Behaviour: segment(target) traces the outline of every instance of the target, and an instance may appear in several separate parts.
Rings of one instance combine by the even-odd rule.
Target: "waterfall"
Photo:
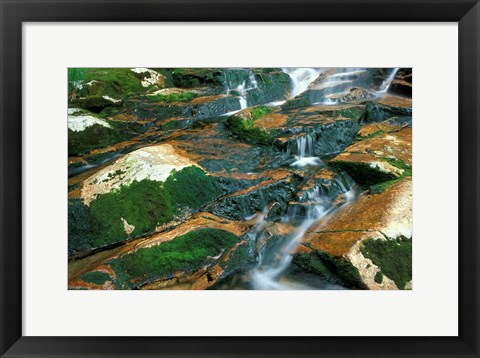
[[[239,99],[241,110],[247,108],[247,100],[246,95],[247,93],[245,87],[245,82],[244,82],[235,89],[237,90],[239,95]]]
[[[292,287],[284,284],[279,281],[279,277],[289,266],[293,258],[293,253],[300,244],[306,232],[314,225],[320,223],[322,219],[332,214],[343,206],[355,200],[355,194],[353,189],[349,189],[343,193],[344,197],[344,202],[336,206],[332,204],[331,199],[324,195],[321,195],[321,191],[317,186],[312,191],[307,194],[309,201],[314,204],[309,206],[306,214],[304,218],[291,234],[278,239],[276,245],[272,248],[263,252],[259,249],[257,264],[251,273],[251,277],[253,288],[267,290],[299,288],[309,288],[300,286]],[[288,211],[281,221],[284,223],[293,223],[299,220],[296,210]],[[261,229],[257,224],[252,231],[256,239],[259,240],[263,234],[263,219]],[[253,235],[248,237],[253,239]]]
[[[396,73],[398,72],[399,68],[394,68],[390,74],[382,83],[380,87],[378,92],[381,93],[386,93],[392,82],[395,77]]]
[[[290,165],[296,167],[315,166],[319,166],[324,164],[319,158],[314,156],[314,149],[315,143],[314,136],[310,135],[307,135],[296,138],[296,155],[294,155],[295,161]]]
[[[327,96],[324,101],[319,103],[320,104],[329,106],[327,105],[335,105],[339,103],[340,102],[336,99],[331,98],[331,96]]]
[[[321,68],[282,68],[283,72],[284,72],[290,76],[293,86],[290,96],[292,98],[306,91],[311,83],[318,78],[319,74],[324,70]]]
[[[228,80],[226,74],[224,74],[224,83],[226,90],[227,95],[234,91],[239,98],[240,110],[242,110],[248,107],[248,102],[247,97],[248,91],[258,89],[258,84],[255,78],[254,73],[250,70],[244,70],[248,72],[248,79],[243,80],[239,85],[231,89],[231,84]],[[233,112],[229,112],[230,115],[237,111]]]

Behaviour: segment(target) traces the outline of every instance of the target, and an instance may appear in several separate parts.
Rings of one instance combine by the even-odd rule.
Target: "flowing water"
[[[324,69],[322,68],[283,68],[282,70],[290,76],[292,83],[292,90],[289,96],[292,98],[306,91],[311,83],[316,79],[317,79],[320,74]]]
[[[386,93],[388,90],[399,69],[400,68],[393,68],[390,74],[381,84],[378,92],[381,93]]]
[[[232,88],[232,83],[225,78],[224,83],[227,95],[232,92],[236,93],[239,99],[240,106],[240,110],[248,108],[248,102],[247,97],[248,91],[254,90],[258,88],[258,84],[255,78],[255,76],[251,70],[244,70],[248,72],[248,79],[243,80],[242,82],[235,87]],[[232,114],[238,111],[228,113]]]
[[[257,258],[255,266],[249,271],[235,275],[221,285],[230,289],[280,290],[287,289],[344,289],[344,287],[328,282],[314,275],[295,274],[295,267],[291,265],[294,253],[303,240],[306,232],[314,226],[320,227],[322,220],[326,220],[342,207],[354,201],[357,196],[353,180],[347,175],[340,174],[330,185],[338,195],[334,195],[317,185],[304,193],[300,204],[306,209],[301,211],[294,205],[288,208],[286,214],[281,217],[279,225],[293,228],[286,234],[272,237],[267,228],[273,223],[266,221],[270,208],[274,205],[263,200],[265,207],[263,211],[245,218],[246,221],[254,220],[255,224],[246,236],[255,245]],[[295,147],[287,151],[295,160],[292,165],[303,168],[307,177],[316,171],[308,166],[324,166],[320,158],[314,156],[315,137],[311,135],[305,135],[297,138],[295,142]]]
[[[266,247],[259,251],[257,264],[250,274],[252,288],[263,290],[294,289],[308,289],[310,286],[300,283],[293,283],[283,279],[282,275],[289,267],[293,258],[293,254],[302,241],[306,232],[313,226],[321,223],[322,219],[326,218],[344,205],[346,205],[355,199],[354,189],[350,189],[344,193],[343,203],[335,205],[326,195],[321,195],[318,186],[309,196],[309,205],[305,216],[299,222],[299,217],[296,210],[290,210],[282,219],[282,223],[286,223],[297,224],[292,233],[278,239],[272,248]],[[262,231],[261,226],[255,228],[256,240],[261,240]],[[260,225],[264,225],[263,219]]]
[[[297,277],[292,264],[293,255],[309,230],[313,227],[319,228],[330,217],[343,207],[356,200],[357,195],[353,181],[340,175],[332,184],[336,191],[336,196],[324,191],[321,186],[316,185],[304,193],[305,201],[301,202],[303,210],[298,210],[298,206],[290,205],[286,212],[276,224],[291,228],[284,234],[271,235],[267,227],[273,223],[267,220],[268,213],[274,203],[264,202],[264,210],[252,216],[244,218],[248,221],[255,220],[255,224],[247,235],[248,240],[252,242],[256,248],[256,263],[248,270],[229,279],[232,283],[222,283],[234,288],[239,287],[243,288],[268,290],[291,289],[309,289],[313,288],[342,289],[337,285],[328,283],[316,276],[303,273]],[[287,155],[292,159],[290,166],[304,171],[306,179],[315,172],[314,167],[326,166],[319,157],[314,155],[317,142],[315,134],[304,134],[297,137],[287,148]],[[334,90],[345,91],[345,86],[353,82],[357,76],[364,74],[367,70],[360,68],[338,69],[336,73],[322,79],[316,89],[333,89],[325,98],[321,105],[334,105],[339,102],[330,96],[340,93]],[[249,107],[248,92],[257,89],[258,85],[254,75],[250,69],[247,73],[239,79],[228,81],[225,77],[225,93],[237,96],[241,110]],[[306,91],[322,72],[323,68],[283,68],[282,70],[290,76],[292,83],[291,98],[296,96]],[[378,92],[386,93],[399,69],[395,67],[381,85]],[[96,165],[88,165],[83,167],[73,169],[71,175],[77,175],[83,171],[96,167]],[[285,101],[271,102],[270,105],[280,105]],[[105,159],[105,162],[114,160],[116,157]],[[260,190],[258,196],[263,196]],[[238,111],[226,113],[228,115]]]
[[[315,140],[314,136],[310,135],[305,135],[296,139],[296,155],[294,155],[295,161],[289,165],[295,167],[318,166],[322,166],[323,162],[318,157],[314,156],[314,152]]]

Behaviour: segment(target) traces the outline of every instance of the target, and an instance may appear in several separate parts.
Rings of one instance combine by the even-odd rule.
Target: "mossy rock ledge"
[[[306,234],[303,242],[294,258],[294,262],[303,270],[317,274],[325,278],[353,288],[384,289],[411,289],[412,267],[411,255],[412,245],[412,186],[411,177],[404,177],[379,194],[371,194],[364,192],[358,200],[341,208],[338,213],[325,224],[313,228]],[[381,272],[382,280],[378,279]]]

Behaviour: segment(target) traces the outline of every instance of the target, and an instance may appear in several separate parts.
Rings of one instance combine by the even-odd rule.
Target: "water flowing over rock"
[[[69,289],[377,289],[412,289],[412,70],[404,68],[139,68],[119,69],[69,69],[68,110],[67,116],[69,152],[68,207]]]
[[[375,240],[388,241],[397,246],[397,238],[404,240],[412,238],[412,188],[411,179],[407,177],[389,187],[381,194],[362,195],[354,204],[346,205],[333,216],[310,231],[305,237],[304,246],[310,250],[308,254],[300,252],[299,261],[303,265],[311,264],[309,269],[314,270],[316,265],[320,266],[323,262],[321,254],[325,253],[333,257],[338,257],[349,263],[358,270],[357,281],[343,282],[361,288],[365,286],[371,289],[390,289],[405,288],[399,284],[411,281],[411,260],[396,265],[404,264],[408,267],[401,267],[401,273],[386,264],[395,265],[396,258],[392,252],[388,250],[380,253],[381,260],[374,262],[362,250],[364,241],[369,240]],[[335,265],[331,269],[340,281],[345,280],[342,276],[341,267]],[[379,283],[375,281],[375,276],[383,269],[387,271],[383,273],[383,281]],[[408,277],[398,277],[398,286],[393,280],[402,274]],[[310,261],[304,258],[310,254]],[[392,271],[392,277],[387,276]],[[384,263],[385,269],[380,265]]]

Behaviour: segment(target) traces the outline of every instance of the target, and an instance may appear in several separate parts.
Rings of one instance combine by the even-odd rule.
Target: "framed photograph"
[[[414,356],[479,357],[479,292],[479,124],[480,6],[477,1],[273,1],[43,1],[0,1],[2,12],[1,47],[1,179],[1,296],[0,352],[2,357],[69,356],[249,357]]]

